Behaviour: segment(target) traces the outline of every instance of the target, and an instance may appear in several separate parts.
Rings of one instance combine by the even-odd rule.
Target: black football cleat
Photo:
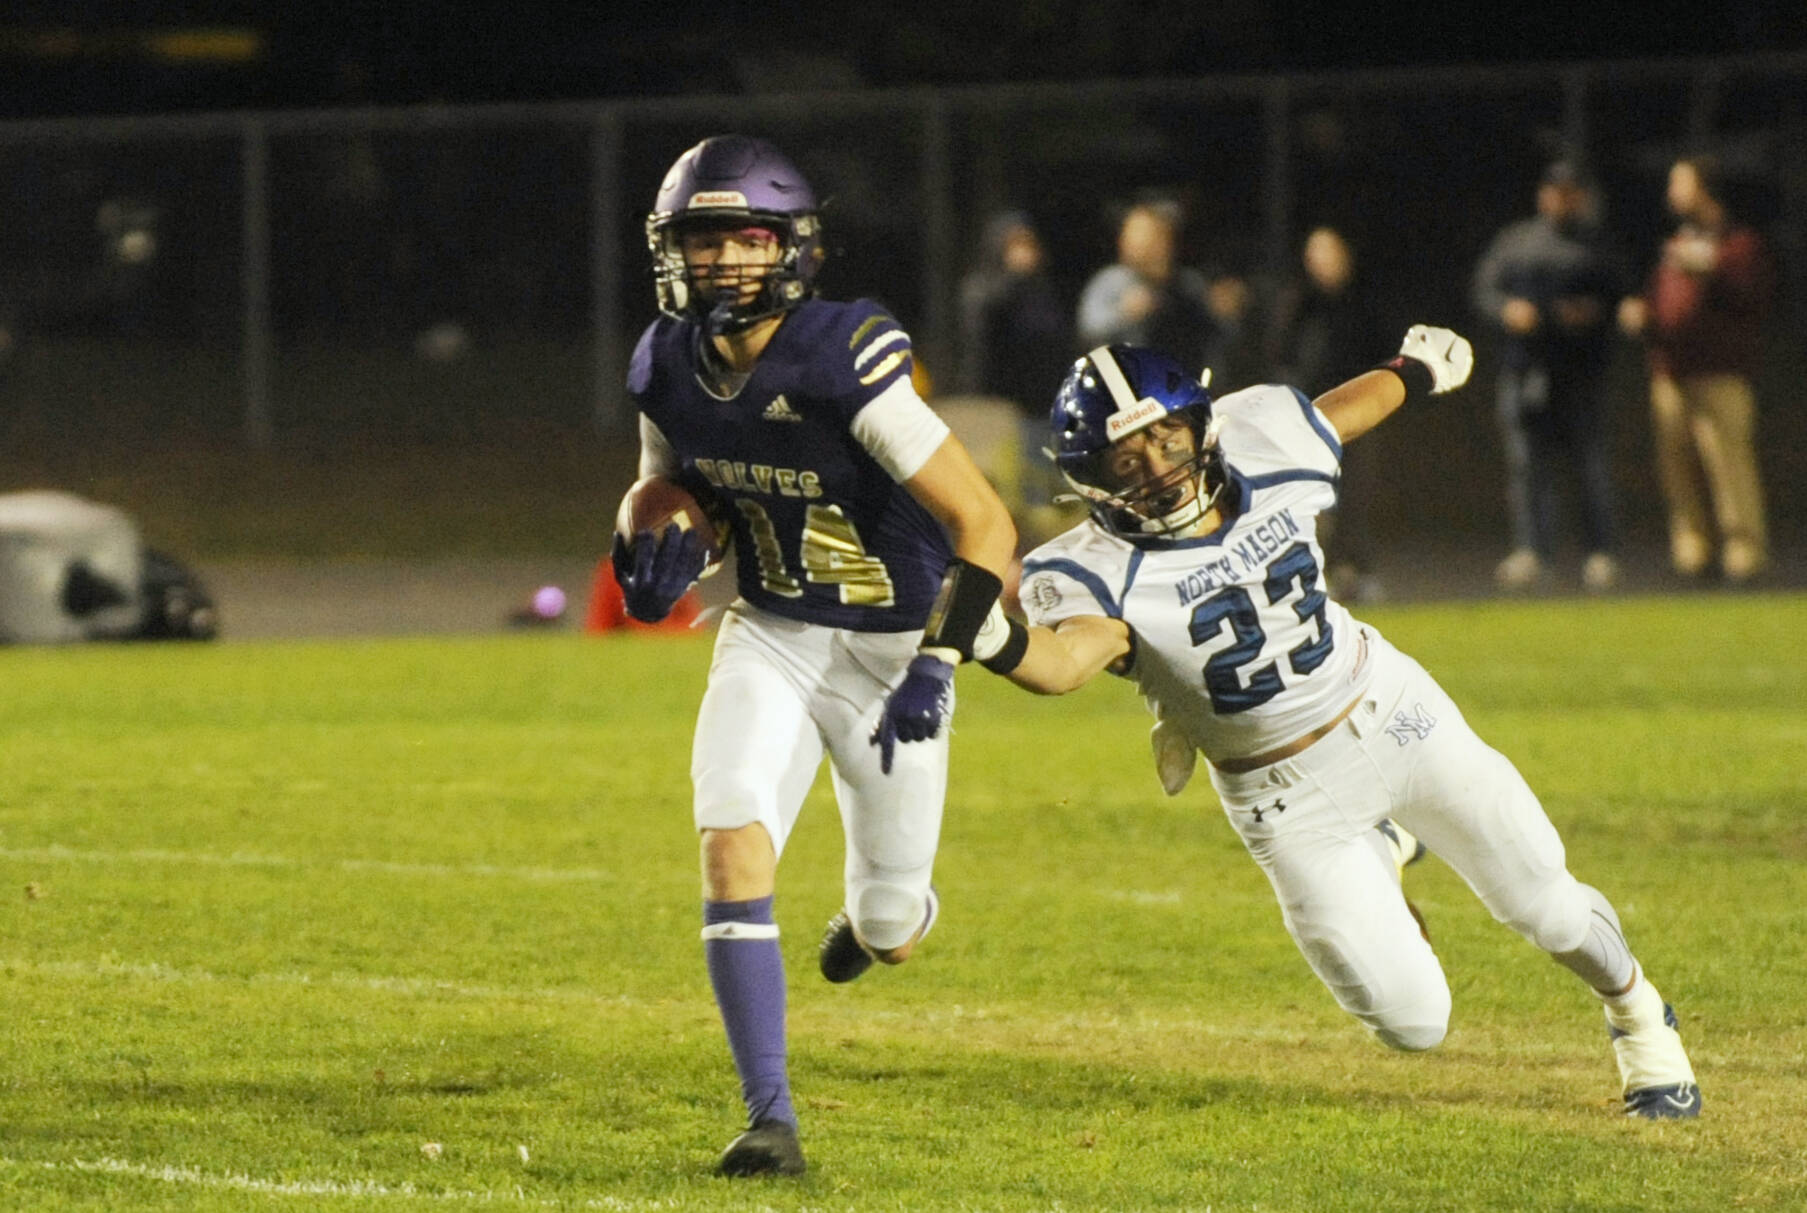
[[[819,964],[822,975],[829,982],[839,984],[853,981],[866,972],[874,962],[873,956],[862,946],[854,932],[849,915],[843,908],[829,922],[819,946]]]
[[[800,1175],[806,1170],[806,1162],[801,1149],[796,1127],[785,1121],[769,1119],[756,1122],[736,1137],[723,1152],[716,1169],[719,1175],[733,1178],[766,1175]]]

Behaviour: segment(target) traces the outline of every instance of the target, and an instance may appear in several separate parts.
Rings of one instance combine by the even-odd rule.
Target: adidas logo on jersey
[[[791,406],[783,394],[779,394],[764,411],[762,415],[764,419],[770,421],[799,422],[803,420],[802,416]]]

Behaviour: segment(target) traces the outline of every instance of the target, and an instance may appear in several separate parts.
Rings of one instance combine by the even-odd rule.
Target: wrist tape
[[[986,652],[985,637],[983,633],[975,656],[979,663],[991,672],[1001,675],[1007,675],[1020,664],[1026,652],[1029,641],[1028,630],[1022,623],[1004,616],[1000,608],[994,608],[994,613],[1000,624],[1002,638],[995,649]],[[994,631],[989,619],[986,632]]]
[[[974,643],[992,610],[996,609],[1002,586],[1001,579],[985,568],[956,557],[948,565],[939,590],[930,611],[922,643],[923,648],[943,648],[955,651],[962,661],[972,660]]]
[[[1436,384],[1435,377],[1430,367],[1421,360],[1407,355],[1401,354],[1378,365],[1375,369],[1392,371],[1404,384],[1408,403],[1432,393]]]

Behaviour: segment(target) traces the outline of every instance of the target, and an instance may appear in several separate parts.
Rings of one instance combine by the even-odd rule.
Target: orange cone
[[[689,630],[701,611],[700,599],[694,588],[679,599],[665,619],[655,624],[647,624],[633,618],[626,612],[624,596],[614,575],[611,560],[606,556],[597,563],[584,624],[585,633],[602,633],[622,629],[658,632],[683,632]]]

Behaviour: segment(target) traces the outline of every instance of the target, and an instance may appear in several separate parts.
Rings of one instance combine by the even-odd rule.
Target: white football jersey
[[[1213,402],[1229,482],[1225,490],[1230,521],[1215,532],[1184,538],[1116,537],[1089,520],[1032,551],[1024,560],[1020,597],[1031,623],[1052,626],[1069,617],[1100,614],[1125,620],[1134,634],[1135,650],[1131,672],[1155,715],[1215,761],[1267,753],[1336,717],[1362,690],[1355,680],[1366,675],[1351,615],[1327,596],[1316,517],[1334,505],[1342,449],[1333,427],[1302,394],[1287,386],[1267,385],[1242,390]]]

